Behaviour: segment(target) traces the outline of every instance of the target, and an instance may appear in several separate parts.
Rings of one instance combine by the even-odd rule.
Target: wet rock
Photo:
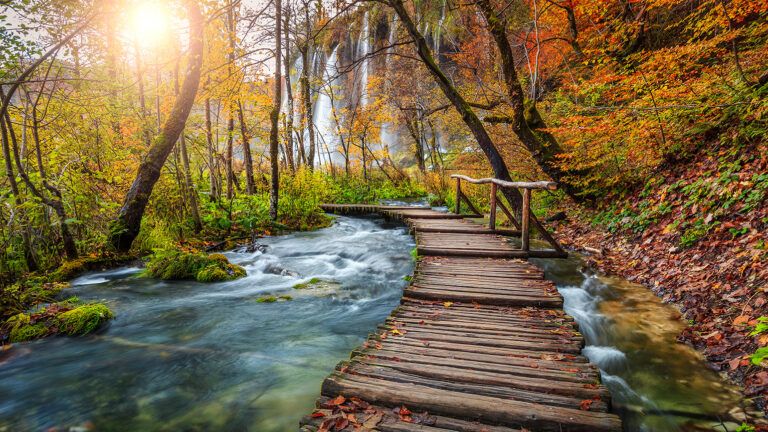
[[[264,273],[273,274],[283,276],[300,277],[300,273],[284,268],[277,264],[270,264],[264,269]]]

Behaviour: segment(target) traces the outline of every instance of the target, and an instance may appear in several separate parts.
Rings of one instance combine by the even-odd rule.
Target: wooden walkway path
[[[463,432],[542,431],[621,431],[621,422],[616,415],[609,413],[610,395],[600,381],[599,370],[580,354],[584,341],[573,320],[562,311],[562,299],[555,287],[536,266],[515,257],[523,256],[499,233],[506,233],[463,220],[462,216],[420,208],[377,206],[325,205],[323,210],[344,214],[378,213],[404,220],[411,228],[416,238],[419,257],[411,283],[404,291],[401,304],[365,342],[323,382],[316,410],[302,420],[301,431]]]

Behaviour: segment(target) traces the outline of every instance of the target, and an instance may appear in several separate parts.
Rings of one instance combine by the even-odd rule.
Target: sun
[[[130,29],[136,41],[142,45],[147,46],[154,46],[159,44],[168,35],[170,22],[169,13],[167,9],[161,2],[155,1],[143,1],[136,4],[131,11],[130,20]]]

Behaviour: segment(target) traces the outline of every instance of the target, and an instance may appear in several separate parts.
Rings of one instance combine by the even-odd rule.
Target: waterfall
[[[388,47],[385,53],[385,63],[388,71],[390,67],[392,53],[394,52],[394,44],[396,43],[397,35],[397,15],[393,15],[389,30],[388,41]]]
[[[433,32],[433,48],[434,54],[436,58],[438,57],[440,52],[441,34],[443,24],[445,20],[446,14],[446,0],[443,0],[442,5],[440,18]]]
[[[363,24],[358,44],[357,54],[358,58],[363,58],[360,67],[360,72],[359,91],[360,97],[359,101],[361,106],[367,105],[368,101],[368,80],[370,63],[370,59],[367,57],[370,52],[370,34],[368,12],[366,11],[363,18]]]
[[[392,147],[397,144],[398,135],[396,129],[393,133],[394,126],[392,122],[386,121],[381,124],[380,131],[380,144],[386,148]],[[388,41],[389,47],[385,54],[385,61],[387,72],[391,67],[391,57],[397,37],[397,15],[393,15],[389,30]]]
[[[319,139],[318,144],[318,152],[321,152],[325,145],[330,149],[335,151],[337,142],[336,129],[336,125],[333,119],[331,97],[330,98],[331,87],[335,84],[337,72],[337,45],[326,60],[323,75],[324,82],[318,92],[318,96],[315,105],[313,118]]]

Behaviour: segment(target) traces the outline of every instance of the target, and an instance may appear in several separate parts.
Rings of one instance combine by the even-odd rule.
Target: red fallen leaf
[[[579,408],[580,410],[589,411],[590,408],[594,401],[591,399],[585,399],[587,400],[582,400],[579,405]]]
[[[353,397],[349,399],[353,404],[361,408],[362,409],[367,409],[370,405],[366,402],[357,397]]]
[[[325,403],[327,404],[324,405],[333,406],[337,406],[343,404],[346,400],[345,396],[340,395],[335,398]]]
[[[379,342],[377,342],[375,346],[376,349],[378,350],[382,349],[382,344]]]
[[[539,368],[539,365],[535,363],[531,363],[530,362],[529,367],[534,368]]]
[[[322,412],[318,411],[316,411],[311,414],[311,418],[321,418],[326,416],[326,414]]]
[[[345,364],[345,365],[340,368],[339,371],[343,373],[346,373],[348,371],[349,367],[349,366]]]
[[[582,387],[589,389],[597,389],[599,387],[598,384],[590,383],[592,384],[586,384]]]
[[[349,420],[345,417],[339,417],[341,418],[337,418],[334,425],[335,429],[336,430],[340,431],[346,428],[349,424]]]

